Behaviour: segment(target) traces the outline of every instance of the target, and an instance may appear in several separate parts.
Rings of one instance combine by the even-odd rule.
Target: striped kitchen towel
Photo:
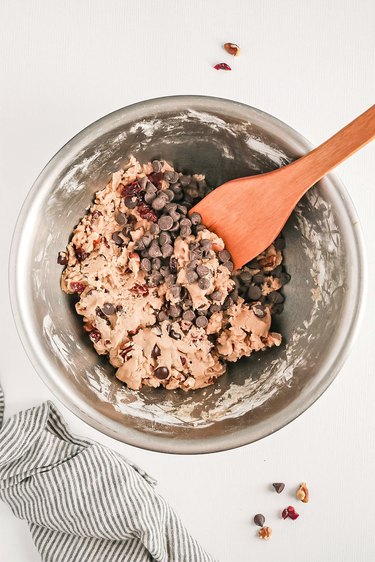
[[[213,562],[213,560],[188,533],[179,519],[163,498],[155,492],[154,483],[146,474],[113,451],[95,442],[78,438],[71,434],[54,404],[47,402],[11,417],[1,428],[4,409],[4,398],[0,387],[0,498],[9,505],[15,516],[28,522],[34,541],[44,562],[170,562]]]

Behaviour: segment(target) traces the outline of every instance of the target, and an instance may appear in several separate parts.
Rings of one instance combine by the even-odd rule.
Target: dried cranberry
[[[75,293],[80,294],[84,291],[85,287],[86,286],[82,283],[78,282],[71,282],[70,285],[70,289]]]
[[[149,288],[148,286],[144,284],[144,285],[136,283],[131,289],[132,292],[139,295],[146,296],[149,294]]]
[[[215,65],[214,64],[214,69],[219,70],[231,71],[232,70],[230,66],[226,63],[219,63]]]
[[[77,258],[80,262],[84,261],[87,257],[88,255],[87,253],[83,251],[82,247],[75,249],[75,253],[77,257]]]
[[[283,510],[282,513],[282,517],[285,521],[286,518],[290,518],[293,520],[297,519],[299,516],[300,515],[296,512],[294,507],[293,506],[289,506]]]
[[[146,220],[151,222],[155,222],[157,221],[157,217],[154,211],[145,203],[141,202],[138,206],[137,209],[141,217],[142,218]]]
[[[102,214],[99,210],[94,210],[91,215],[93,220],[100,218],[98,217],[102,216]]]
[[[59,252],[57,260],[57,263],[60,265],[66,266],[68,263],[68,256],[66,252]]]
[[[139,194],[142,189],[140,185],[137,181],[123,187],[122,190],[122,194],[124,197],[129,196],[131,197]]]
[[[155,173],[151,173],[148,177],[149,181],[153,183],[156,187],[159,186],[160,182],[164,179],[164,175],[163,172],[157,172]]]
[[[92,342],[96,343],[101,339],[101,335],[99,331],[95,329],[89,333],[89,337]]]
[[[186,363],[186,358],[181,356],[180,355],[181,364],[184,366]]]

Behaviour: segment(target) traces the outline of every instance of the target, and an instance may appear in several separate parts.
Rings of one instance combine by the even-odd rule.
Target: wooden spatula
[[[202,200],[189,213],[196,211],[201,214],[204,224],[224,240],[227,249],[231,254],[236,270],[265,250],[274,240],[280,232],[298,202],[307,190],[331,170],[375,137],[375,105],[374,105],[327,141],[309,153],[290,164],[268,173],[232,180],[217,188]]]

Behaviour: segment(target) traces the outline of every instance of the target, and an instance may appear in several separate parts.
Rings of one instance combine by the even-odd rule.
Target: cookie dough
[[[284,241],[281,237],[264,252],[235,274],[230,255],[221,239],[202,225],[199,214],[188,215],[189,209],[210,191],[202,175],[189,176],[177,172],[166,162],[156,161],[142,165],[131,156],[126,167],[114,173],[107,186],[96,194],[93,205],[74,230],[66,251],[59,254],[58,262],[65,267],[61,277],[61,288],[65,293],[76,295],[76,312],[83,317],[84,327],[98,354],[108,356],[109,361],[116,369],[116,376],[131,389],[140,390],[143,385],[171,389],[195,390],[212,384],[225,372],[227,363],[281,343],[281,335],[271,331],[271,315],[282,310],[284,298],[279,290],[290,278],[281,266]]]

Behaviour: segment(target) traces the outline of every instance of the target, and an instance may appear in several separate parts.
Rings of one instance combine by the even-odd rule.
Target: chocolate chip
[[[225,299],[223,305],[223,309],[227,310],[230,307],[234,304],[234,302],[232,298],[228,295]]]
[[[280,282],[283,286],[284,285],[290,282],[291,277],[288,273],[284,272],[282,272],[279,277]]]
[[[156,369],[154,373],[157,378],[161,380],[168,378],[169,374],[169,370],[167,367],[163,366],[161,366]]]
[[[170,189],[167,189],[163,191],[163,194],[165,194],[170,202],[173,201],[173,200],[175,196],[174,192]]]
[[[246,284],[250,284],[252,280],[252,275],[249,270],[244,270],[240,272],[239,277],[242,282]]]
[[[190,219],[186,218],[184,218],[180,220],[180,225],[181,227],[186,226],[191,227],[192,223],[191,223]]]
[[[120,225],[122,225],[126,224],[127,220],[127,218],[125,214],[121,212],[117,212],[119,213],[116,213],[115,218],[116,222]]]
[[[188,263],[186,267],[190,270],[195,270],[198,265],[199,265],[199,261],[195,259],[194,259],[189,262]]]
[[[197,233],[206,229],[206,228],[203,224],[199,224],[195,227],[196,229],[196,231]]]
[[[165,245],[166,244],[170,244],[172,240],[171,237],[171,235],[167,232],[161,232],[159,236],[159,242],[161,246]]]
[[[161,247],[162,255],[165,258],[172,256],[173,252],[173,246],[170,244],[166,244]]]
[[[180,236],[183,238],[185,238],[191,235],[191,228],[188,226],[182,226],[180,229]]]
[[[168,315],[164,310],[160,310],[157,316],[159,322],[162,322],[168,319]]]
[[[283,312],[284,308],[284,304],[277,304],[272,306],[272,314],[279,314]]]
[[[138,179],[138,182],[141,188],[141,190],[144,190],[149,182],[147,176],[143,176],[142,178]]]
[[[270,272],[271,277],[272,276],[275,277],[279,277],[281,275],[282,271],[282,266],[280,265],[276,267]]]
[[[124,202],[126,207],[130,209],[134,209],[136,208],[138,204],[138,200],[137,197],[133,196],[126,196]]]
[[[179,179],[179,175],[177,172],[173,171],[168,171],[164,172],[164,179],[165,179],[171,183],[176,183]]]
[[[231,299],[232,297],[233,302],[237,302],[239,296],[238,291],[238,290],[236,287],[230,294]]]
[[[193,310],[189,309],[184,312],[182,316],[183,320],[190,322],[192,322],[195,318],[195,312],[194,314]]]
[[[151,235],[149,234],[144,234],[141,239],[146,249],[147,248],[148,248],[153,240]]]
[[[212,299],[212,300],[216,301],[220,301],[222,299],[222,295],[221,291],[217,291],[219,290],[215,291],[210,295]]]
[[[206,266],[202,264],[201,264],[199,265],[198,265],[196,270],[198,274],[199,277],[204,277],[210,274],[210,269]]]
[[[174,298],[180,298],[181,294],[181,286],[179,285],[173,285],[171,288],[171,293]]]
[[[193,212],[190,216],[190,217],[192,224],[196,226],[196,225],[201,224],[202,220],[202,218],[200,214],[196,212]]]
[[[180,306],[172,304],[169,308],[169,315],[173,318],[178,318],[181,314],[182,310]]]
[[[160,231],[160,229],[157,223],[152,223],[150,227],[150,233],[153,235],[158,235]]]
[[[138,239],[135,243],[134,245],[134,249],[138,251],[142,251],[145,250],[145,247],[143,242],[142,239]]]
[[[217,304],[212,304],[209,309],[210,313],[213,314],[220,311],[221,309],[221,307]]]
[[[122,229],[121,233],[126,237],[128,237],[130,233],[131,230],[129,226],[127,225]]]
[[[257,259],[255,258],[246,264],[249,268],[254,269],[259,269],[259,264]]]
[[[230,260],[231,260],[231,256],[227,249],[225,249],[218,252],[218,257],[220,261],[224,263]]]
[[[158,345],[156,344],[155,344],[152,350],[151,355],[152,358],[155,359],[161,355],[161,351]]]
[[[265,518],[263,514],[256,514],[254,517],[254,523],[258,526],[262,528],[265,522]]]
[[[198,278],[198,274],[192,269],[187,269],[186,274],[187,279],[189,284],[194,283]]]
[[[256,317],[257,316],[259,318],[264,318],[266,315],[266,311],[264,306],[260,305],[255,305],[257,306],[252,307],[252,309]]]
[[[176,277],[172,274],[165,277],[165,282],[168,288],[175,284],[176,280]]]
[[[171,338],[177,340],[181,339],[181,334],[180,334],[172,329],[170,329],[169,334]]]
[[[163,281],[163,276],[159,273],[155,272],[150,276],[149,280],[152,285],[160,285]]]
[[[152,259],[152,269],[158,271],[160,268],[162,263],[159,257]]]
[[[181,175],[179,179],[181,184],[183,187],[187,187],[190,184],[191,180],[191,176],[189,175]]]
[[[152,163],[153,172],[156,173],[161,172],[162,168],[162,165],[160,161],[158,160],[153,160]]]
[[[267,296],[268,301],[273,304],[280,304],[284,302],[284,298],[278,291],[274,291],[270,293]]]
[[[66,252],[60,252],[58,253],[57,262],[59,264],[65,266],[68,264],[68,256]]]
[[[265,277],[262,273],[258,273],[253,276],[253,283],[257,284],[255,285],[259,285],[265,282]]]
[[[199,288],[203,290],[207,290],[210,286],[210,282],[208,278],[207,280],[207,277],[204,277],[199,279],[198,284]]]
[[[247,297],[251,300],[256,301],[260,298],[262,294],[261,289],[257,286],[250,286],[247,292]]]
[[[274,246],[277,251],[280,251],[284,249],[285,247],[285,239],[280,237],[276,239],[274,243]]]
[[[103,313],[107,316],[109,316],[115,314],[116,310],[116,307],[111,303],[105,303],[102,308]]]
[[[146,193],[151,194],[157,194],[158,190],[149,180],[147,183],[146,189]]]
[[[163,209],[166,203],[165,199],[161,197],[160,196],[160,195],[154,199],[151,204],[151,206],[154,210],[159,211]]]
[[[180,184],[181,183],[176,183],[172,185],[171,188],[175,194],[176,195],[177,193],[177,195],[181,193],[182,195],[183,191],[182,188]]]
[[[200,242],[201,247],[205,250],[210,250],[212,247],[212,241],[208,239],[202,239]]]
[[[169,267],[164,265],[160,267],[160,272],[163,276],[164,277],[168,276],[170,274],[170,270]]]
[[[279,494],[284,490],[285,486],[285,484],[283,483],[273,483],[272,485],[277,493]]]
[[[203,316],[198,316],[195,322],[196,326],[199,328],[205,328],[208,324],[208,319],[205,317],[207,316],[201,315]]]
[[[146,258],[143,258],[141,261],[140,266],[141,270],[146,272],[150,272],[152,268],[152,265],[150,259]]]
[[[150,192],[146,192],[144,196],[144,199],[147,204],[152,204],[152,203],[156,198],[156,193]]]
[[[178,207],[177,207],[181,214],[186,215],[187,215],[188,209],[186,205],[178,205]]]
[[[167,195],[167,190],[160,190],[158,194],[158,197],[163,198],[165,202],[165,206],[169,204],[170,200],[168,194]]]
[[[171,233],[177,233],[179,231],[180,227],[178,221],[176,223],[175,221],[171,229],[170,230]]]
[[[115,243],[116,245],[121,246],[124,244],[124,240],[123,239],[119,234],[120,234],[120,231],[119,231],[112,233],[112,239]]]
[[[170,230],[173,226],[173,220],[170,216],[166,215],[164,215],[159,218],[158,223],[159,226],[162,231],[166,231]]]
[[[223,265],[231,272],[233,271],[234,267],[234,266],[233,262],[229,260],[230,261],[225,262]]]
[[[160,248],[156,240],[153,240],[151,243],[149,250],[149,253],[150,257],[154,258],[161,257],[162,255]]]

